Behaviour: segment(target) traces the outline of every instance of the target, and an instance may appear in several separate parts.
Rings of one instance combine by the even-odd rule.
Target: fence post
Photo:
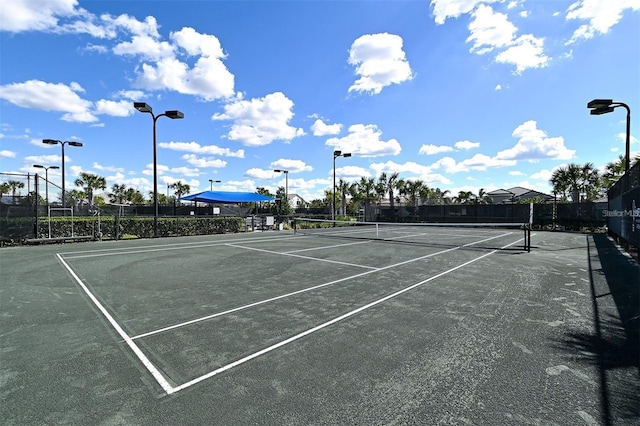
[[[35,233],[34,238],[39,238],[39,224],[38,207],[39,209],[38,202],[38,188],[39,184],[38,179],[38,175],[36,172],[35,177],[35,184],[34,199],[35,197],[34,206],[35,210],[34,214],[35,218],[35,224],[34,231]],[[29,182],[29,177],[28,180]]]

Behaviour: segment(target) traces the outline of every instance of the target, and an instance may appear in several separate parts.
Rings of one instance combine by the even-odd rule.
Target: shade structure
[[[251,202],[276,201],[276,197],[267,196],[255,193],[245,192],[212,191],[204,191],[195,194],[191,194],[180,198],[179,201],[193,201],[205,203],[219,203],[230,204]]]

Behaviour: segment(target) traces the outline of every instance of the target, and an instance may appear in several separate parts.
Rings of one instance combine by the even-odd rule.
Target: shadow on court
[[[595,234],[587,237],[587,249],[590,281],[591,299],[593,306],[593,333],[587,333],[580,331],[566,333],[558,344],[559,348],[566,351],[568,357],[575,358],[580,362],[594,366],[598,370],[600,392],[601,420],[604,425],[621,424],[614,419],[640,419],[640,269],[636,263],[620,251],[605,234]]]

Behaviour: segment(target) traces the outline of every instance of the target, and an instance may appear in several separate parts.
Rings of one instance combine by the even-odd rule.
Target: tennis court
[[[272,232],[2,249],[3,399],[2,417],[12,424],[530,424],[534,422],[600,424],[639,419],[630,398],[639,395],[633,362],[615,372],[616,380],[606,382],[607,399],[603,402],[601,365],[582,360],[586,348],[577,348],[571,338],[591,335],[604,311],[621,321],[634,307],[621,308],[612,297],[598,310],[591,295],[597,286],[609,286],[615,279],[592,272],[605,269],[593,255],[606,242],[581,234],[533,233],[531,253],[520,230],[491,227],[444,229],[403,229],[382,237],[358,228],[356,240],[339,235]],[[628,293],[626,281],[639,277],[637,265],[628,262],[619,281]]]

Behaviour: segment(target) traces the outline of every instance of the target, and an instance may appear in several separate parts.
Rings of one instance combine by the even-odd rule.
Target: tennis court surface
[[[603,235],[533,232],[531,252],[525,244],[526,232],[491,228],[466,230],[459,241],[440,228],[416,243],[417,230],[375,240],[368,230],[355,239],[337,235],[272,232],[10,248],[0,249],[0,313],[2,317],[0,359],[0,418],[8,425],[41,424],[296,424],[586,424],[640,424],[639,267]]]

